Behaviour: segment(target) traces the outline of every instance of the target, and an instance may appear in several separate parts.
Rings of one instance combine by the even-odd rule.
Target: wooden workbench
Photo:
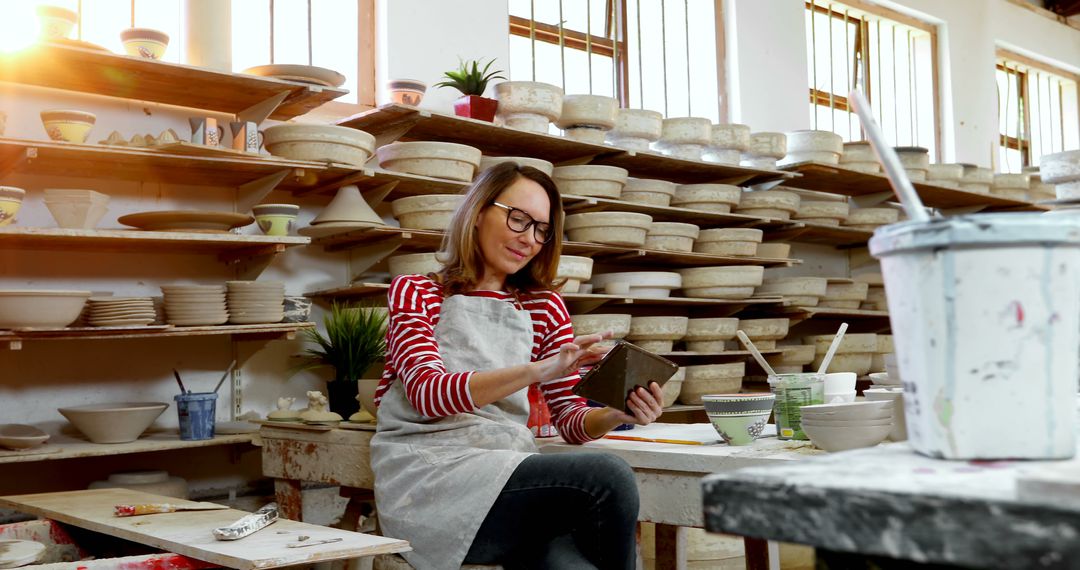
[[[124,489],[100,489],[0,497],[0,506],[128,540],[225,567],[246,570],[273,568],[326,561],[350,559],[411,550],[407,541],[363,534],[283,519],[251,535],[237,541],[219,541],[213,537],[211,529],[229,525],[248,513],[232,509],[167,513],[128,517],[114,517],[114,505],[121,504],[170,503],[178,505],[195,505],[199,503]]]

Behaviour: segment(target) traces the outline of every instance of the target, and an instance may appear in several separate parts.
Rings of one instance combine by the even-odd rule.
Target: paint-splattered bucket
[[[214,437],[215,417],[217,394],[210,391],[210,393],[185,393],[174,396],[179,417],[180,440],[206,440]]]
[[[1080,216],[1049,216],[1019,213],[963,216],[924,222],[906,222],[879,228],[870,242],[870,252],[881,260],[899,371],[905,390],[904,405],[910,443],[920,454],[951,459],[1068,458],[1075,454],[1074,417],[1080,355]]]

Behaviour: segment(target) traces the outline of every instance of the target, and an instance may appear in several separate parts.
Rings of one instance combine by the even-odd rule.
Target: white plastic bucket
[[[904,383],[905,412],[910,443],[921,454],[952,459],[999,459],[1004,458],[1063,459],[1075,454],[1074,418],[1080,356],[1080,217],[1021,213],[973,215],[922,222],[906,222],[878,228],[870,242],[870,253],[881,260],[899,369]]]

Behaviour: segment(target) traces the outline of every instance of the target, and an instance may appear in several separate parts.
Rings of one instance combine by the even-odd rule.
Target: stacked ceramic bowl
[[[780,190],[771,190],[767,191],[759,191],[747,192],[742,195],[739,206],[734,212],[738,214],[783,220],[789,220],[799,209],[801,199],[799,195],[794,193]]]
[[[751,130],[748,125],[738,124],[713,124],[711,131],[711,142],[701,158],[705,161],[737,166],[740,162],[741,154],[749,148]]]
[[[789,333],[790,321],[786,318],[769,318],[767,319],[740,319],[739,327],[759,350],[770,350],[775,349],[777,340],[783,339]]]
[[[681,277],[684,296],[688,297],[722,299],[745,299],[751,297],[754,293],[754,289],[762,284],[764,272],[764,266],[711,266],[682,269],[677,271]]]
[[[874,208],[859,208],[851,209],[849,215],[842,223],[843,226],[859,230],[868,231],[873,231],[879,226],[898,222],[900,211],[894,208],[882,207],[876,207]]]
[[[674,342],[682,339],[687,334],[688,318],[681,316],[643,316],[632,318],[626,339],[643,349],[653,352],[670,352],[673,348]]]
[[[728,213],[740,204],[743,193],[742,188],[738,186],[725,184],[685,184],[677,187],[670,201],[670,206],[719,213]]]
[[[592,275],[590,282],[594,287],[594,291],[614,295],[627,295],[635,297],[658,298],[665,298],[670,297],[671,291],[682,287],[682,278],[679,273],[656,271],[643,271],[639,272],[622,272],[598,274]]]
[[[407,254],[390,256],[387,260],[388,268],[391,278],[401,275],[426,275],[430,273],[435,273],[441,270],[443,265],[439,260],[437,253],[431,252]]]
[[[895,150],[909,178],[913,182],[925,182],[927,178],[927,174],[929,167],[929,152],[927,148],[911,146],[913,147],[895,147]]]
[[[981,167],[971,164],[961,164],[963,170],[963,174],[959,186],[961,190],[983,194],[989,194],[993,181],[993,171],[985,167]]]
[[[869,287],[868,283],[856,282],[844,281],[833,281],[828,283],[825,296],[819,301],[819,306],[826,307],[844,309],[858,309],[867,298]]]
[[[619,167],[600,165],[555,166],[552,177],[562,195],[592,196],[619,199],[628,178],[628,170]]]
[[[589,280],[592,274],[593,260],[587,257],[567,255],[561,255],[559,259],[556,276],[556,279],[565,279],[562,289],[562,293],[575,293],[579,292],[581,284]]]
[[[109,196],[92,190],[82,189],[45,189],[45,204],[60,228],[75,229],[93,229],[106,212]]]
[[[926,178],[928,183],[939,186],[958,189],[963,176],[963,165],[955,163],[945,163],[941,164],[929,164]]]
[[[698,237],[693,246],[694,252],[725,256],[753,256],[757,253],[757,249],[763,238],[763,230],[751,228],[717,228],[713,229],[701,230]]]
[[[679,117],[677,118],[667,118],[663,120],[660,140],[655,143],[655,147],[666,155],[689,160],[700,160],[706,148],[711,142],[711,131],[712,125],[709,119],[700,117]]]
[[[560,116],[556,122],[559,128],[563,129],[566,137],[572,139],[595,144],[604,144],[605,134],[615,126],[618,107],[618,100],[612,97],[580,94],[564,95]]]
[[[611,338],[599,343],[604,346],[610,346],[620,339],[624,338],[629,333],[632,316],[628,314],[586,314],[584,315],[571,315],[571,321],[575,336],[581,336],[611,332]]]
[[[195,326],[218,325],[226,323],[230,318],[226,308],[226,287],[221,285],[162,285],[161,289],[164,295],[164,305],[166,313],[166,321],[170,324],[177,326]]]
[[[887,311],[888,307],[883,278],[881,272],[874,272],[857,275],[853,277],[854,281],[859,282],[866,283],[868,287],[867,295],[865,301],[860,305],[859,309],[872,310]]]
[[[685,377],[678,400],[686,405],[701,405],[704,396],[711,394],[722,394],[739,393],[745,372],[745,362],[735,362],[731,363],[684,366]]]
[[[396,142],[381,147],[376,151],[380,167],[389,170],[430,177],[463,181],[471,181],[480,164],[481,156],[480,150],[470,146],[454,143],[431,141],[415,141],[413,142]]]
[[[1071,150],[1042,156],[1040,160],[1041,183],[1056,185],[1056,199],[1073,199],[1080,198],[1080,150]]]
[[[689,252],[695,248],[695,240],[699,238],[700,230],[698,225],[678,222],[653,222],[648,231],[644,246],[648,249],[666,251]]]
[[[904,391],[902,387],[875,387],[864,390],[864,395],[867,401],[888,401],[892,403],[893,424],[888,439],[892,441],[903,441],[908,439],[905,414],[904,401]]]
[[[881,166],[868,140],[843,143],[843,152],[840,157],[839,162],[841,166],[848,169],[860,172],[877,174],[881,172]]]
[[[783,164],[792,164],[804,162],[816,162],[837,165],[844,149],[842,137],[829,131],[815,130],[801,130],[786,133],[787,153],[783,160]]]
[[[609,212],[591,212],[567,215],[565,219],[564,226],[571,241],[602,243],[634,247],[640,247],[644,245],[652,219],[650,215],[631,212],[607,211]]]
[[[789,345],[787,346],[777,346],[776,349],[784,351],[779,354],[771,355],[766,356],[766,360],[777,374],[798,373],[804,372],[804,366],[811,364],[815,356],[814,346],[808,345]]]
[[[230,323],[237,324],[247,324],[276,323],[282,321],[284,314],[283,309],[285,288],[284,283],[279,281],[227,281],[227,303]]]
[[[661,206],[669,206],[677,187],[675,183],[662,180],[631,178],[626,178],[620,197],[621,200],[630,202]]]
[[[1030,184],[1030,176],[1025,174],[997,173],[994,176],[990,192],[993,195],[1002,198],[1021,201],[1026,200]]]
[[[772,169],[776,167],[777,161],[784,158],[787,153],[787,142],[785,133],[773,132],[751,133],[748,148],[741,156],[740,164],[747,167]]]
[[[821,225],[837,226],[847,219],[850,211],[849,205],[846,201],[832,200],[809,200],[801,199],[798,210],[791,218],[797,221]]]
[[[785,304],[796,306],[810,307],[817,306],[822,298],[826,296],[828,288],[828,279],[820,277],[782,277],[778,278],[767,278],[757,290],[758,295],[779,295],[784,297]]]
[[[895,353],[895,348],[892,334],[877,334],[877,347],[874,355],[872,359],[871,372],[877,373],[886,371],[885,359]]]
[[[735,337],[740,321],[736,318],[690,318],[688,322],[686,334],[683,338],[688,352],[723,352],[725,348],[725,342]]]
[[[834,452],[874,446],[885,440],[893,429],[893,412],[892,403],[888,401],[860,401],[856,402],[804,406],[800,408],[802,428],[814,445],[829,452]]]
[[[878,348],[876,334],[870,333],[848,333],[843,338],[826,372],[853,372],[858,375],[865,375],[870,371],[874,354],[876,354]],[[819,369],[826,353],[833,340],[834,335],[813,335],[804,337],[804,344],[813,344],[815,348],[815,356],[812,366],[815,370]]]
[[[155,322],[156,316],[152,297],[93,297],[88,300],[86,318],[87,324],[97,327],[126,326],[145,326]]]
[[[640,109],[623,109],[618,110],[616,114],[615,126],[605,134],[606,142],[611,145],[632,150],[649,150],[651,143],[660,139],[662,133],[663,117],[659,112]]]

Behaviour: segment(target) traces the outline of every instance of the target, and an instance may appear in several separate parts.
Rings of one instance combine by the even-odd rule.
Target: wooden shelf
[[[888,319],[889,315],[888,311],[857,309],[844,309],[824,307],[783,307],[782,312],[790,315],[796,319],[819,318],[842,319]]]
[[[586,143],[544,133],[535,133],[502,127],[487,122],[396,104],[390,104],[338,121],[339,125],[360,129],[376,136],[380,145],[399,140],[433,140],[471,145],[490,155],[527,156],[547,160],[555,163],[604,164],[625,167],[632,176],[663,179],[681,183],[720,182],[747,184],[764,182],[792,177],[791,173],[729,166],[711,163],[678,159],[648,152],[638,153],[609,146]]]
[[[49,441],[41,447],[23,452],[0,450],[0,464],[18,463],[118,455],[195,448],[253,443],[257,439],[257,434],[219,435],[210,440],[188,441],[180,440],[177,430],[150,431],[134,442],[115,444],[97,444],[89,441],[79,433],[64,424],[38,427],[51,434]]]
[[[790,266],[802,261],[789,258],[764,258],[725,256],[688,252],[676,252],[581,242],[565,241],[563,245],[563,254],[586,256],[602,263],[616,263],[627,265],[682,267],[721,265],[741,265]],[[444,233],[440,231],[411,229],[388,226],[359,229],[340,234],[312,239],[314,244],[323,246],[329,251],[337,251],[394,240],[402,240],[398,250],[402,252],[435,251],[441,244]]]
[[[801,188],[851,196],[860,196],[879,193],[892,193],[892,188],[888,179],[884,174],[863,173],[835,165],[812,162],[805,162],[784,166],[784,170],[803,175],[791,185]],[[1039,210],[1043,209],[1029,202],[1012,200],[990,195],[916,182],[913,186],[926,206],[945,209],[978,209]]]
[[[0,229],[0,248],[18,249],[88,251],[186,253],[217,253],[227,257],[254,256],[280,253],[287,248],[310,243],[310,238],[295,236],[278,236],[169,232],[152,232],[136,230],[89,230],[8,226]]]
[[[753,357],[749,351],[741,350],[733,350],[735,351],[709,352],[675,351],[656,353],[668,359],[679,361],[684,360],[694,360],[707,359],[711,360],[724,358],[737,359],[743,359]],[[781,353],[784,351],[777,349],[758,351],[763,355],[772,355]]]
[[[840,226],[831,226],[799,222],[795,222],[785,228],[766,230],[765,241],[790,241],[847,247],[864,246],[872,236],[872,232]]]
[[[284,172],[288,174],[284,182],[296,185],[310,178],[310,185],[316,185],[322,176],[339,175],[339,171],[329,171],[325,164],[312,162],[288,160],[266,155],[247,157],[212,157],[172,154],[153,149],[4,138],[0,138],[0,176],[13,172],[40,175],[57,175],[114,180],[144,181],[203,186],[240,186]]]
[[[80,327],[0,330],[0,343],[6,343],[9,348],[16,350],[21,348],[21,343],[25,341],[52,340],[125,339],[148,338],[168,338],[190,336],[205,336],[228,335],[250,340],[294,339],[297,332],[316,327],[313,322],[240,325],[190,326],[153,325],[144,327]]]
[[[723,227],[748,227],[766,230],[783,228],[791,225],[791,221],[736,214],[724,214],[686,208],[657,206],[623,201],[606,198],[568,195],[563,195],[564,209],[567,214],[607,211],[620,211],[642,213],[652,216],[655,222],[677,222],[692,223],[704,229]]]
[[[393,185],[383,201],[391,201],[398,198],[421,195],[440,194],[458,194],[469,184],[465,182],[417,175],[374,168],[359,169],[350,165],[330,164],[324,173],[319,174],[320,184],[313,187],[306,187],[294,182],[283,184],[282,188],[293,190],[298,195],[333,193],[342,186],[350,184],[356,185],[363,192],[373,192],[384,188],[388,185]]]
[[[178,106],[236,114],[285,93],[285,99],[269,116],[274,119],[285,120],[307,113],[327,102],[347,94],[346,90],[292,82],[271,78],[221,72],[193,66],[158,61],[90,49],[46,44],[39,44],[21,51],[0,54],[0,81],[168,104]]]

